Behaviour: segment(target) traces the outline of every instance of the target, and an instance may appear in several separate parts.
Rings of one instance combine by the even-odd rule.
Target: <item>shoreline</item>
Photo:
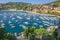
[[[50,14],[44,14],[43,12],[43,14],[30,11],[20,10],[0,10],[1,11],[22,11],[31,13],[37,15],[35,14],[40,15],[51,16],[55,16],[59,18],[60,18],[60,16],[58,16]]]

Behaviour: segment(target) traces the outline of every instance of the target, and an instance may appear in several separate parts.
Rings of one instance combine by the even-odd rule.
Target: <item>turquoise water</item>
[[[18,33],[23,32],[25,28],[35,26],[37,28],[38,28],[42,27],[47,29],[48,27],[53,26],[57,26],[58,24],[58,18],[54,16],[49,16],[43,15],[33,14],[28,12],[18,11],[0,11],[0,25],[1,27],[5,27],[8,32],[13,33]]]

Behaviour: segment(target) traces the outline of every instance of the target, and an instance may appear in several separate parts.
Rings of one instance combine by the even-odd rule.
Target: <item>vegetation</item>
[[[53,31],[49,31],[46,29],[42,28],[36,29],[35,27],[29,28],[29,27],[24,30],[24,35],[26,39],[31,40],[43,40],[41,39],[48,40],[60,40],[60,37],[58,37],[57,30],[58,29],[51,30]],[[29,3],[17,2],[10,2],[5,4],[0,4],[0,10],[7,10],[11,9],[22,10],[32,11],[34,9],[40,10],[36,12],[41,13],[43,13],[43,11],[39,9],[43,7],[41,7],[42,5],[35,5],[37,4],[33,5]],[[5,32],[5,28],[0,28],[0,40],[16,40],[16,39],[14,35],[9,33],[6,31]],[[47,5],[53,7],[60,7],[60,0],[58,0],[51,3],[45,4],[44,5]],[[60,16],[60,13],[52,12],[50,11],[46,14],[52,14],[53,15]]]
[[[0,40],[16,40],[15,36],[7,32],[6,32],[5,28],[0,28]]]
[[[55,7],[60,7],[60,0],[55,0],[55,1],[47,4],[45,5],[49,5]]]
[[[35,35],[36,35],[34,26],[33,28],[29,28],[25,29],[24,34],[24,36],[30,40],[35,40]]]
[[[55,28],[51,31],[46,30],[48,29],[42,28],[36,29],[35,27],[29,28],[29,27],[24,30],[24,35],[26,40],[60,40],[60,38],[59,38],[57,33],[57,29]],[[0,40],[16,40],[16,37],[14,35],[9,33],[5,31],[5,28],[0,28]]]
[[[54,12],[47,12],[52,15],[60,16],[60,13]]]
[[[9,2],[5,4],[0,4],[0,10],[10,10],[10,9],[16,9],[17,10],[33,11],[35,9],[38,10],[37,13],[45,13],[46,11],[45,10],[50,10],[50,11],[48,11],[48,13],[47,14],[53,14],[54,15],[60,16],[60,13],[57,13],[57,12],[50,12],[54,10],[51,10],[51,8],[57,8],[60,7],[60,0],[56,0],[56,1],[47,4],[40,5],[40,4],[34,4],[32,5],[31,3],[24,3],[24,2]],[[46,8],[44,8],[44,5],[47,5],[49,8],[46,9]],[[50,9],[49,9],[50,8]]]
[[[7,10],[12,9],[23,10],[28,10],[32,4],[28,3],[20,2],[9,2],[5,4],[0,4],[0,8],[1,6],[2,8],[1,7],[0,10]]]
[[[57,31],[56,27],[54,30],[50,31],[46,30],[48,29],[41,28],[37,29],[34,27],[30,28],[25,29],[24,34],[24,35],[26,39],[31,40],[60,40],[60,39],[58,39]],[[26,37],[27,37],[28,38],[26,38]]]

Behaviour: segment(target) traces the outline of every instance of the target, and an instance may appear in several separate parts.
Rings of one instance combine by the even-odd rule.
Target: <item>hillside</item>
[[[52,2],[45,5],[49,5],[55,7],[60,7],[60,0],[59,0]]]
[[[22,10],[29,11],[37,13],[47,13],[57,15],[59,15],[60,17],[60,0],[56,1],[50,3],[46,4],[39,5],[41,4],[36,4],[32,5],[31,3],[17,2],[9,2],[5,4],[1,4],[0,2],[0,10],[12,10],[10,9],[17,10]],[[51,12],[52,12],[53,13],[51,13]],[[58,13],[59,14],[57,14],[57,13]]]
[[[18,2],[9,2],[5,4],[7,5],[11,5],[20,6],[24,5],[24,6],[28,5],[32,5],[30,3]]]
[[[24,3],[24,2],[9,2],[5,4],[0,4],[0,9],[3,9],[4,10],[4,9],[15,9],[16,8],[16,9],[22,9],[22,8],[24,9],[26,7],[30,6],[30,5],[33,5],[31,3]],[[23,8],[24,7],[24,8]]]

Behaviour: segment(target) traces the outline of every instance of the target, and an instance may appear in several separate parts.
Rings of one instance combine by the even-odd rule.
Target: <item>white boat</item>
[[[33,25],[39,25],[37,23],[33,23]]]
[[[10,18],[12,17],[11,15]]]
[[[1,26],[4,26],[6,24],[2,23]]]
[[[3,20],[0,21],[1,22],[3,22]]]
[[[13,22],[9,21],[8,21],[9,24]]]
[[[13,24],[10,24],[10,26],[13,26]]]
[[[13,16],[12,20],[16,19],[14,18]]]
[[[38,21],[40,19],[35,19]]]
[[[41,19],[44,20],[44,18],[40,16]]]
[[[17,18],[22,19],[24,19],[22,17],[18,16],[17,17]]]
[[[46,23],[46,24],[43,25],[50,26],[50,24],[48,24]]]
[[[17,26],[11,26],[11,28],[15,28]]]
[[[27,18],[27,20],[30,20],[30,18]]]
[[[49,20],[49,18],[48,17],[44,17],[45,20]]]
[[[18,22],[18,20],[15,21]]]
[[[30,24],[28,22],[24,22],[26,24]]]
[[[6,16],[3,17],[6,18]]]
[[[15,31],[14,35],[17,37],[17,33]]]
[[[23,26],[21,27],[25,29],[27,27],[23,25],[22,25],[19,26]]]
[[[39,25],[39,27],[44,27],[41,25]]]
[[[50,25],[55,25],[52,23],[50,23]]]
[[[41,21],[44,23],[49,24],[49,21]]]

